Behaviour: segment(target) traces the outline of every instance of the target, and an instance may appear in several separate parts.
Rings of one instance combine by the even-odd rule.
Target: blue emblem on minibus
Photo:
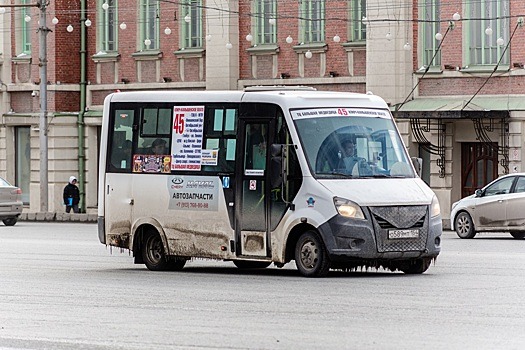
[[[222,179],[223,184],[223,188],[230,188],[230,178],[226,176]]]
[[[315,203],[315,201],[313,197],[309,197],[306,202],[307,202],[308,207],[313,207]]]

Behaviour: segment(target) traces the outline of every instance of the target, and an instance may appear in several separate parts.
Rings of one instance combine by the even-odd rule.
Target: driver
[[[365,159],[356,155],[356,149],[353,140],[346,140],[341,143],[342,149],[340,155],[340,162],[338,168],[342,170],[346,173],[356,175],[365,175],[370,174],[371,170]],[[358,167],[355,167],[357,163]]]

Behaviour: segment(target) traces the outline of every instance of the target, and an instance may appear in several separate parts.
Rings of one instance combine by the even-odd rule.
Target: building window
[[[21,0],[21,5],[27,5],[27,7],[21,7],[21,15],[20,19],[21,25],[21,49],[22,53],[27,54],[31,54],[31,22],[25,20],[26,16],[30,16],[31,12],[30,13],[31,7],[28,7],[32,4],[30,0]]]
[[[277,41],[277,24],[270,24],[270,19],[275,19],[277,16],[277,0],[258,0],[254,2],[253,16],[255,21],[253,29],[254,35],[254,45],[269,44],[275,44]]]
[[[471,65],[494,65],[498,63],[506,46],[497,46],[497,38],[503,38],[504,42],[508,42],[509,38],[509,0],[496,1],[490,0],[473,0],[466,3],[469,8],[468,13],[470,18],[477,19],[468,22],[469,30],[468,28],[469,41],[467,63]],[[507,49],[501,63],[505,64],[509,64],[509,53]]]
[[[420,18],[420,28],[422,41],[422,64],[426,66],[441,66],[441,54],[436,52],[440,42],[435,39],[435,35],[440,31],[440,0],[423,0],[420,10],[421,15]],[[432,58],[436,55],[433,61]]]
[[[141,51],[152,50],[159,50],[159,22],[160,2],[157,0],[140,0],[140,40],[139,47]]]
[[[181,36],[182,40],[181,47],[186,48],[202,48],[202,34],[203,30],[202,9],[202,0],[190,0],[183,3],[182,7],[181,14],[184,18],[184,21],[181,21],[182,25],[182,34]]]
[[[302,35],[304,43],[317,43],[325,41],[325,0],[303,0],[301,4],[301,12],[300,16],[302,19]]]
[[[117,0],[99,0],[98,6],[100,19],[99,24],[99,47],[100,51],[107,52],[113,52],[118,50],[117,31],[118,18],[117,17],[118,11],[117,4]],[[106,11],[102,7],[103,3],[107,3],[109,7]]]
[[[29,204],[30,192],[30,169],[31,157],[30,134],[30,127],[15,127],[15,150],[16,154],[15,163],[15,179],[16,177],[15,185],[19,187],[22,191],[22,200],[24,204]]]
[[[351,0],[351,18],[352,22],[351,29],[352,30],[351,35],[352,41],[366,41],[366,26],[363,22],[363,18],[366,18],[366,0]]]

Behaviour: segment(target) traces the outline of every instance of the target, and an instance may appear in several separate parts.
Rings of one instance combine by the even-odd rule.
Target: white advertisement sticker
[[[175,106],[173,111],[174,115],[174,119],[172,137],[172,157],[171,170],[185,170],[200,171],[202,162],[202,145],[204,117],[204,106]]]
[[[176,210],[211,211],[218,211],[219,190],[223,185],[218,177],[206,176],[169,176],[167,183],[170,195],[169,209]]]

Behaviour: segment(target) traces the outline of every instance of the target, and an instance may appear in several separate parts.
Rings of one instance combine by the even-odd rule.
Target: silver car
[[[483,188],[476,190],[474,194],[464,198],[452,205],[451,216],[451,222],[452,228],[460,238],[473,238],[477,232],[490,231],[509,232],[514,238],[521,239],[525,238],[525,173],[513,173],[500,177],[493,181]]]
[[[0,177],[0,218],[6,226],[11,226],[15,225],[19,217],[22,212],[23,206],[22,197],[22,193],[21,189],[15,186],[10,185],[7,181]]]

